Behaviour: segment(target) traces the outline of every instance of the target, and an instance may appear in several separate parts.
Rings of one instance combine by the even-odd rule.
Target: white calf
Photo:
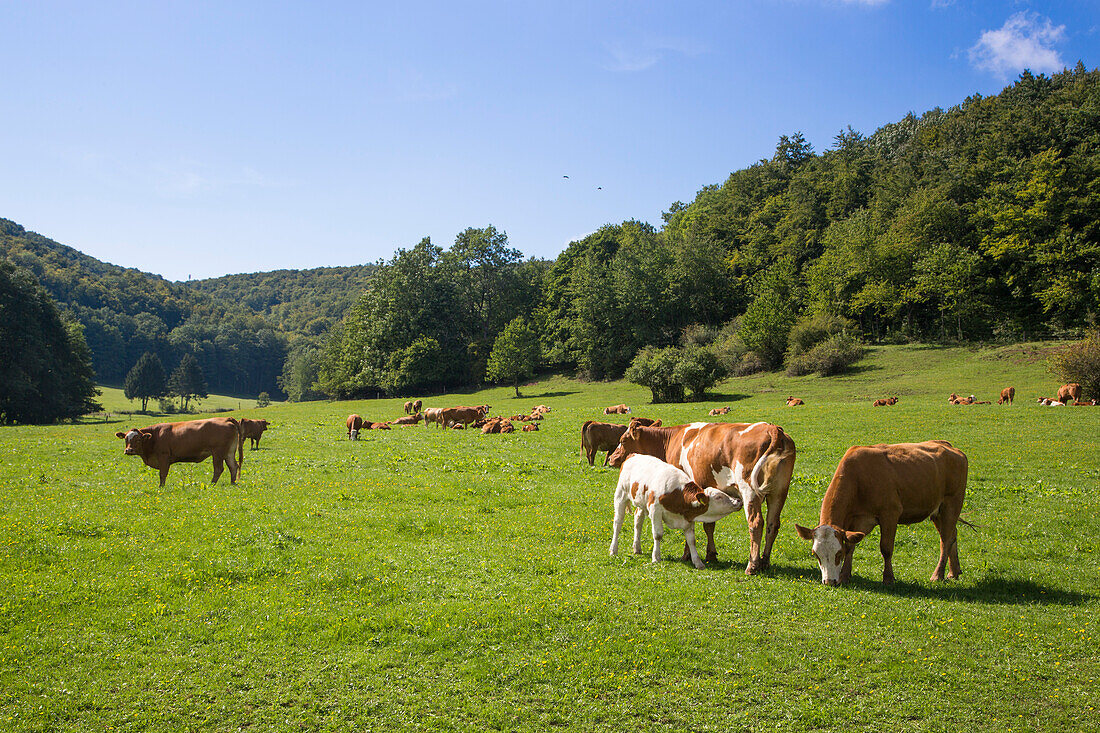
[[[650,516],[653,541],[652,562],[660,562],[660,544],[665,525],[683,530],[693,565],[698,569],[705,567],[696,550],[694,522],[714,522],[742,509],[742,501],[739,496],[733,497],[715,488],[703,488],[691,480],[685,472],[652,456],[633,453],[623,462],[614,498],[614,520],[610,554],[617,554],[620,533],[628,505],[632,503],[635,509],[633,552],[641,555],[641,529],[646,515]]]

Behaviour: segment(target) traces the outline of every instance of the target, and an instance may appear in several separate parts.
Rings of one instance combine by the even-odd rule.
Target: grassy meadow
[[[123,389],[102,385],[97,385],[102,394],[95,400],[103,405],[105,413],[116,414],[126,412],[138,412],[141,408],[141,399],[130,400],[125,397]],[[227,410],[251,409],[256,407],[256,399],[211,394],[208,398],[200,400],[196,409],[192,401],[191,408],[201,412],[209,412],[222,409]],[[159,416],[164,416],[159,412],[157,400],[149,400],[149,411]],[[184,415],[174,419],[194,419],[193,415]],[[173,403],[178,406],[179,398],[173,398]],[[96,416],[102,419],[102,412]]]
[[[347,442],[342,421],[352,411],[376,421],[400,417],[403,399],[277,405],[232,413],[271,421],[258,451],[247,450],[240,483],[210,486],[211,462],[174,465],[163,489],[155,471],[124,455],[115,431],[157,420],[0,429],[0,731],[441,730],[445,731],[1074,730],[1095,729],[1100,707],[1100,408],[1041,409],[1034,400],[1059,386],[1046,369],[1044,345],[977,350],[912,346],[877,347],[855,373],[829,379],[771,374],[727,381],[708,402],[650,406],[648,391],[626,383],[585,383],[554,376],[524,387],[521,400],[508,388],[426,398],[426,407],[487,402],[505,416],[544,402],[554,409],[536,432],[493,435],[418,427],[366,432],[358,443]],[[667,532],[662,564],[650,564],[648,526],[640,558],[630,554],[629,526],[618,557],[608,557],[616,470],[588,466],[580,450],[579,425],[619,401],[668,424],[704,419],[711,406],[730,405],[729,421],[771,421],[783,426],[799,446],[794,479],[768,574],[745,576],[748,540],[743,514],[718,523],[719,562],[699,571],[679,562],[680,532]],[[899,528],[894,559],[897,584],[883,587],[876,532],[857,549],[851,585],[828,589],[793,524],[815,525],[821,497],[841,454],[852,444],[948,439],[970,457],[968,490],[959,537],[962,579],[932,584],[939,540],[931,523]],[[945,398],[952,391],[995,402],[990,406],[950,407]],[[1001,386],[1017,387],[1016,405],[995,405]],[[894,408],[871,408],[873,398],[898,395]],[[806,407],[785,408],[787,395],[803,397]]]

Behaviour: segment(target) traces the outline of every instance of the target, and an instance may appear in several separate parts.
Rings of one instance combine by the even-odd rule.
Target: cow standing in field
[[[422,412],[424,421],[425,429],[431,424],[436,424],[437,427],[442,426],[441,416],[442,408],[424,408]]]
[[[422,409],[423,405],[421,399],[417,399],[412,402],[411,409],[411,413],[419,413]]]
[[[610,555],[617,555],[620,534],[627,508],[631,503],[635,508],[633,549],[635,554],[641,554],[641,531],[646,515],[650,517],[653,540],[652,563],[661,561],[660,545],[665,525],[683,530],[690,560],[697,569],[705,568],[697,553],[694,528],[695,522],[712,523],[741,509],[741,499],[712,487],[704,488],[693,482],[685,472],[653,456],[632,454],[622,462],[614,498],[613,534],[610,547]]]
[[[357,414],[350,414],[346,420],[346,424],[349,440],[358,440],[360,432],[363,428],[364,423],[362,417]]]
[[[639,453],[657,457],[681,469],[700,486],[716,488],[732,496],[740,496],[744,508],[750,535],[750,556],[745,572],[753,575],[769,567],[772,547],[780,526],[780,515],[789,490],[796,454],[795,442],[778,426],[766,423],[701,423],[664,427],[630,426],[620,439],[619,445],[609,457],[611,465],[619,468],[630,454]],[[717,559],[713,523],[704,523],[708,539],[707,561]],[[767,525],[761,509],[767,502]]]
[[[880,529],[880,550],[884,560],[883,583],[893,583],[892,555],[898,524],[914,524],[930,518],[940,534],[940,557],[931,580],[942,580],[949,562],[948,579],[956,578],[961,574],[957,543],[957,526],[964,501],[968,467],[967,457],[946,441],[933,440],[925,442],[852,447],[844,454],[824,495],[818,526],[812,530],[796,524],[797,533],[804,539],[812,542],[812,554],[818,559],[823,584],[838,585],[850,579],[855,546],[877,525]]]
[[[1056,400],[1064,404],[1068,404],[1074,401],[1081,401],[1082,397],[1082,389],[1080,383],[1069,383],[1060,387],[1058,391]]]
[[[441,420],[445,426],[452,426],[458,424],[465,426],[476,421],[485,415],[481,407],[473,407],[460,406],[460,407],[448,408],[442,409]]]
[[[611,454],[619,444],[619,440],[627,430],[627,426],[600,422],[589,420],[582,425],[581,432],[582,448],[590,465],[594,467],[594,459],[598,451],[606,451],[604,466],[608,465]]]
[[[407,415],[413,412],[413,401],[406,401],[403,406],[404,412]]]
[[[1015,387],[1006,387],[1001,392],[998,404],[1012,404],[1015,394]]]
[[[126,432],[116,432],[116,437],[125,440],[124,454],[140,456],[146,465],[159,470],[159,485],[164,486],[171,464],[181,462],[198,463],[209,457],[213,457],[213,476],[211,484],[215,484],[223,471],[223,463],[229,467],[231,483],[236,483],[243,463],[243,441],[238,420],[231,418],[212,418],[174,423],[163,423],[143,428],[132,428]]]
[[[241,433],[241,439],[251,439],[251,450],[257,450],[261,436],[269,426],[268,420],[264,420],[240,419]]]

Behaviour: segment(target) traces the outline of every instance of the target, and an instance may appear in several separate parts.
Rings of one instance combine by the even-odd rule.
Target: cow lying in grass
[[[683,530],[693,565],[698,569],[705,567],[696,550],[694,522],[714,522],[739,510],[742,504],[739,497],[729,495],[715,488],[704,488],[693,482],[685,472],[655,457],[633,453],[623,461],[615,493],[613,533],[610,549],[611,556],[617,555],[620,532],[628,505],[632,504],[635,508],[633,549],[635,554],[641,554],[641,529],[646,516],[650,516],[653,541],[652,562],[661,561],[660,545],[665,525]]]
[[[893,583],[892,555],[898,524],[914,524],[930,518],[940,534],[940,558],[931,580],[943,580],[945,569],[950,562],[949,580],[961,575],[957,544],[957,526],[964,501],[968,467],[967,457],[946,441],[933,440],[924,442],[852,447],[844,454],[824,495],[818,527],[811,529],[795,524],[799,536],[813,543],[811,552],[818,560],[823,584],[838,585],[850,579],[855,546],[877,525],[880,529],[880,550],[884,560],[883,583]]]

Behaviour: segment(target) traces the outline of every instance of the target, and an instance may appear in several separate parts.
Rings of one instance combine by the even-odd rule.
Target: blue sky
[[[41,2],[0,2],[0,215],[103,260],[179,279],[245,272],[373,262],[428,236],[446,248],[465,227],[497,226],[527,256],[554,258],[571,241],[607,223],[633,218],[657,223],[669,205],[773,152],[779,135],[801,131],[819,152],[847,125],[866,134],[911,112],[955,105],[972,93],[996,94],[1025,68],[1049,74],[1082,61],[1090,70],[1100,63],[1099,2],[973,2],[966,0],[778,0],[647,2],[170,2]]]

